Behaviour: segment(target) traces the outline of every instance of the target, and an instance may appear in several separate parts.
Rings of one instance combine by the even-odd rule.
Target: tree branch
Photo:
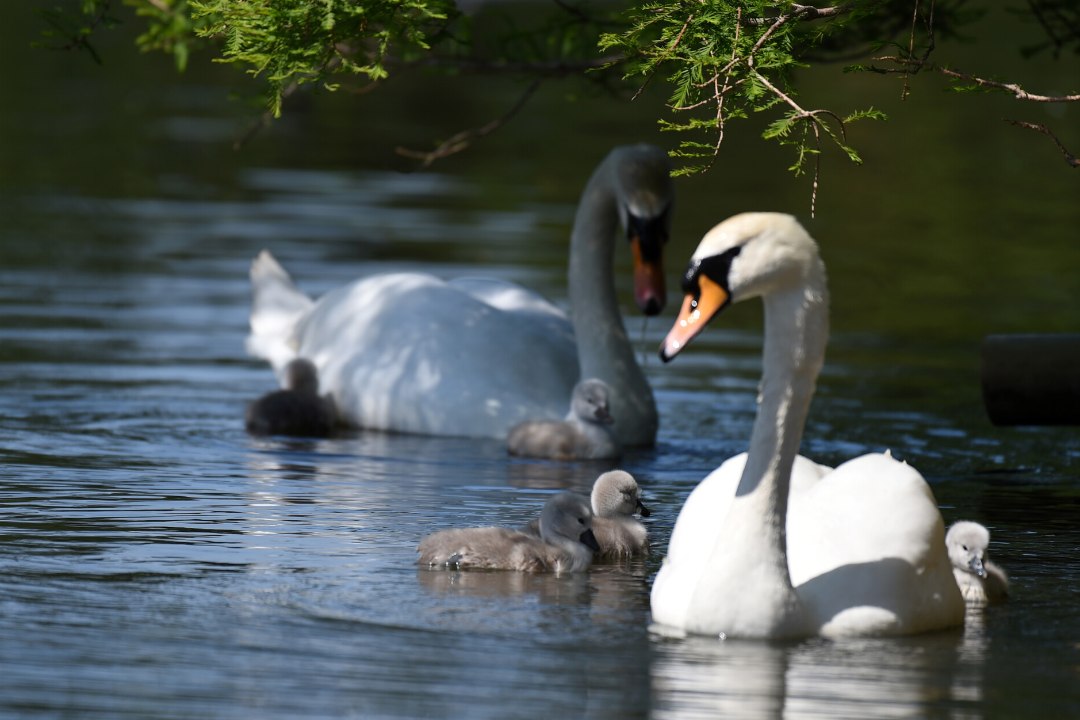
[[[1007,122],[1015,126],[1030,129],[1048,136],[1057,146],[1062,153],[1068,165],[1075,168],[1080,166],[1080,160],[1076,156],[1069,152],[1062,142],[1057,138],[1055,134],[1044,125],[1036,123],[1006,119]]]
[[[492,133],[501,127],[520,111],[542,83],[542,79],[534,79],[510,109],[499,117],[477,128],[468,129],[457,133],[441,143],[433,150],[429,152],[414,150],[399,146],[394,150],[398,155],[421,161],[417,169],[424,169],[429,167],[436,161],[453,155],[466,149],[476,140]]]
[[[774,85],[762,74],[755,68],[751,67],[752,71],[760,82],[764,85],[775,95],[792,108],[796,112],[795,121],[806,120],[810,121],[815,138],[815,147],[817,151],[815,157],[815,165],[812,180],[811,209],[811,217],[815,216],[820,174],[820,160],[821,156],[820,147],[821,140],[820,131],[824,128],[835,141],[835,136],[830,129],[825,127],[825,122],[819,119],[819,115],[825,115],[833,118],[839,126],[841,137],[846,143],[846,127],[842,119],[832,111],[822,109],[809,111],[803,108],[788,95]]]
[[[786,15],[782,14],[778,18],[782,23],[793,19],[800,20],[813,20],[836,17],[849,12],[852,3],[847,2],[835,6],[822,8],[794,3],[791,6],[791,12]],[[747,18],[744,23],[751,26],[761,26],[771,22],[768,18]]]
[[[682,39],[688,27],[694,18],[694,14],[690,14],[687,18],[679,32],[667,51],[667,55],[670,56],[678,46]],[[647,87],[655,75],[655,69],[645,80],[631,98],[632,101],[637,99]]]
[[[1013,95],[1016,99],[1035,102],[1056,103],[1080,101],[1080,94],[1053,96],[1043,95],[1029,92],[1016,83],[1006,83],[982,78],[977,76],[943,67],[938,67],[937,70],[946,76],[972,83],[978,86],[983,87],[1002,90]]]

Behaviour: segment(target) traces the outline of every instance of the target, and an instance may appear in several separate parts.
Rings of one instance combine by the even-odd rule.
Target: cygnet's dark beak
[[[614,424],[614,419],[611,414],[609,408],[602,406],[597,408],[594,416],[596,421],[601,424]]]
[[[987,574],[981,557],[975,556],[969,561],[969,566],[976,575],[981,578],[986,578]]]
[[[651,517],[651,510],[643,504],[639,498],[637,501],[637,510],[642,517]]]
[[[600,547],[591,528],[581,533],[579,537],[580,542],[594,551],[600,551]]]

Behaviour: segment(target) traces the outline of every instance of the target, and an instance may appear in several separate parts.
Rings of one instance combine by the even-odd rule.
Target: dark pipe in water
[[[984,404],[992,424],[1002,426],[1031,425],[1080,425],[1080,334],[1015,334],[989,335],[984,338],[981,353],[981,378]]]

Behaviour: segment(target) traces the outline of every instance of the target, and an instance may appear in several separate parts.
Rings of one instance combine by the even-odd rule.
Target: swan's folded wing
[[[868,634],[868,615],[875,613],[876,634],[903,634],[955,625],[964,608],[945,547],[943,522],[930,487],[915,469],[884,454],[870,454],[846,462],[822,478],[812,489],[791,496],[787,525],[788,554],[791,582],[821,625],[819,632],[826,635]]]

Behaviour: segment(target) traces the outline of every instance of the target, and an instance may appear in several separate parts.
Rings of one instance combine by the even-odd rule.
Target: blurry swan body
[[[599,546],[595,558],[619,558],[648,553],[649,547],[647,531],[644,525],[633,516],[638,512],[643,517],[649,517],[652,513],[641,501],[640,488],[631,474],[621,470],[613,470],[600,475],[594,483],[590,498],[593,515],[592,530]],[[539,522],[533,519],[522,532],[539,538]]]
[[[528,421],[517,425],[510,430],[507,440],[508,452],[513,455],[564,460],[613,458],[619,456],[620,450],[611,433],[610,427],[613,421],[610,411],[610,387],[601,380],[591,378],[580,382],[574,387],[570,410],[563,421],[545,420]]]
[[[319,396],[317,369],[308,359],[298,358],[289,362],[284,369],[284,389],[266,394],[249,405],[246,412],[245,425],[249,433],[261,435],[288,435],[306,437],[326,437],[332,433],[337,421],[337,415],[333,400],[328,396]]]
[[[664,305],[662,250],[668,234],[672,192],[667,155],[656,147],[641,145],[615,148],[596,168],[581,196],[572,231],[568,278],[571,317],[537,294],[519,286],[494,279],[469,278],[447,281],[422,272],[388,273],[360,279],[312,301],[295,287],[289,275],[266,250],[251,265],[253,300],[247,351],[269,361],[278,373],[295,355],[310,357],[318,367],[323,387],[332,394],[345,422],[359,427],[425,434],[504,438],[512,426],[530,419],[560,419],[566,402],[579,378],[600,378],[612,388],[613,435],[623,447],[654,444],[658,421],[654,398],[622,323],[614,288],[613,252],[620,224],[624,229],[635,265],[635,301],[646,315],[658,314]]]
[[[731,217],[707,233],[692,258],[682,286],[687,294],[680,315],[661,347],[661,358],[669,361],[728,303],[761,296],[765,307],[764,372],[749,452],[725,462],[697,486],[687,499],[674,527],[667,555],[651,590],[652,617],[657,624],[688,633],[758,638],[911,634],[962,624],[965,609],[945,550],[943,523],[930,487],[916,470],[886,454],[871,454],[853,459],[832,470],[797,455],[817,376],[823,363],[828,331],[828,293],[824,268],[815,243],[794,218],[783,214],[751,213]]]
[[[508,528],[489,527],[443,530],[427,536],[418,545],[419,563],[423,565],[448,567],[458,569],[491,569],[533,572],[577,572],[588,569],[598,545],[591,529],[592,513],[586,498],[566,491],[554,496],[544,506],[539,522],[539,537]]]
[[[1008,595],[1008,582],[1007,575],[1001,567],[990,561],[988,551],[990,536],[989,530],[981,524],[969,521],[958,521],[951,526],[946,534],[945,541],[956,581],[966,602],[971,605],[980,606],[1004,601]]]

